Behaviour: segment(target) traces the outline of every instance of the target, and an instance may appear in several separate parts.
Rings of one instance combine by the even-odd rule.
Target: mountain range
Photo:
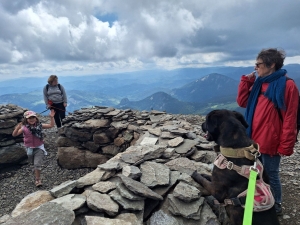
[[[152,70],[140,72],[86,76],[78,77],[73,76],[59,77],[59,82],[65,87],[68,98],[68,113],[78,109],[95,106],[109,106],[122,109],[129,108],[140,110],[151,110],[153,109],[175,114],[206,114],[213,109],[222,108],[244,112],[236,103],[237,88],[241,75],[249,73],[253,71],[253,67],[218,67],[214,68],[197,68],[179,69],[170,71],[158,70]],[[47,78],[38,78],[22,78],[0,82],[0,104],[15,104],[35,111],[39,113],[46,110],[43,99],[42,90],[46,83]],[[285,67],[289,75],[300,88],[300,64],[292,64]]]

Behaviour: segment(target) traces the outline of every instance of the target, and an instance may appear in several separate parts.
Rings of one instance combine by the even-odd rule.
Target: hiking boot
[[[282,216],[283,215],[282,210],[281,203],[275,203],[275,208],[277,216]]]

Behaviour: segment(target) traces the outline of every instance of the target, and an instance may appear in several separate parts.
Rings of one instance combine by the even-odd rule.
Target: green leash
[[[247,194],[243,220],[243,225],[252,225],[253,208],[254,204],[254,199],[256,183],[257,176],[259,172],[259,171],[256,167],[256,160],[253,167],[250,167],[250,174],[249,178]]]

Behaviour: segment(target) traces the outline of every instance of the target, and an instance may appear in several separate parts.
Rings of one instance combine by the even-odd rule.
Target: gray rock
[[[197,170],[197,168],[194,163],[195,162],[187,158],[180,157],[180,158],[175,159],[170,161],[165,164],[166,165],[172,170],[174,170],[178,171],[182,173],[192,174],[192,172]]]
[[[212,143],[202,143],[195,146],[199,149],[205,150],[208,150],[212,151],[214,146],[214,144]]]
[[[143,184],[125,176],[121,174],[117,175],[122,179],[123,184],[130,190],[134,193],[136,194],[144,197],[153,199],[158,200],[163,200],[162,196],[161,196],[154,192],[146,186]]]
[[[112,111],[110,111],[110,112],[105,114],[105,116],[117,116],[121,111],[117,109],[116,109]]]
[[[166,131],[162,132],[162,134],[160,136],[161,138],[166,139],[172,139],[176,137],[175,135],[167,131]]]
[[[20,145],[12,143],[14,144],[9,146],[4,147],[0,147],[0,165],[2,164],[4,165],[8,163],[17,163],[26,158],[27,158],[27,155],[24,147]]]
[[[194,160],[198,162],[201,161],[199,162],[208,163],[213,163],[216,157],[217,157],[217,153],[213,151],[197,151],[190,157]]]
[[[192,132],[188,132],[186,135],[187,137],[188,138],[192,140],[196,139],[197,137],[197,135],[196,134]]]
[[[153,190],[153,191],[162,196],[166,196],[165,195],[175,184],[176,183],[180,176],[180,172],[176,171],[170,171],[170,181],[168,186],[157,186],[151,189]]]
[[[163,158],[167,158],[167,159],[171,158],[175,151],[175,148],[167,148],[164,152],[162,156]]]
[[[10,118],[12,119],[2,120],[0,122],[0,129],[6,128],[10,128],[15,126],[15,124],[16,126],[18,122],[16,118]]]
[[[170,206],[169,208],[170,212],[174,215],[178,215],[189,219],[200,220],[201,218],[201,213],[203,202],[204,202],[204,198],[202,197],[198,200],[192,202],[186,203],[188,202],[184,202],[176,198],[171,194],[169,194],[168,197],[169,202]]]
[[[157,143],[158,139],[159,138],[149,137],[144,137],[140,144],[141,145],[155,145]]]
[[[73,210],[73,211],[78,209],[84,205],[86,201],[86,197],[84,195],[78,194],[70,194],[57,198],[49,202],[54,202],[58,204],[59,204],[65,208],[69,210]]]
[[[31,211],[27,213],[22,214],[7,221],[5,225],[16,225],[20,224],[25,225],[39,225],[43,224],[52,225],[70,225],[74,222],[75,216],[74,212],[63,207],[56,203],[52,203],[50,202],[42,205],[34,210]]]
[[[105,194],[101,194],[97,192],[92,192],[87,198],[87,203],[88,207],[95,211],[100,212],[104,212],[111,216],[113,216],[117,215],[119,209],[119,205],[112,200],[109,195]]]
[[[70,138],[59,136],[57,140],[56,141],[57,146],[60,147],[71,147],[80,146],[81,144],[81,143],[70,139]]]
[[[189,132],[187,130],[180,128],[177,129],[169,130],[171,133],[182,136],[187,134]]]
[[[85,216],[86,224],[87,225],[135,225],[131,222],[129,222],[119,219],[113,219],[101,217],[95,216]]]
[[[122,197],[126,198],[130,200],[136,201],[137,200],[143,200],[146,198],[135,194],[126,188],[126,187],[123,183],[119,183],[117,186],[117,189]]]
[[[137,180],[142,174],[142,173],[138,167],[134,166],[125,166],[124,168],[123,166],[122,173],[123,175],[131,178],[135,180]]]
[[[81,188],[88,185],[93,185],[98,182],[101,181],[103,176],[104,176],[105,173],[106,172],[99,169],[95,169],[95,170],[78,179],[77,182],[76,186],[77,188]]]
[[[172,147],[176,147],[180,145],[184,142],[184,139],[181,137],[177,137],[168,141],[168,146]]]
[[[211,194],[198,183],[189,175],[185,173],[182,173],[178,179],[180,181],[182,181],[188,184],[197,188],[201,193],[201,194],[205,195],[209,195]]]
[[[121,159],[125,162],[130,164],[134,164],[142,160],[146,161],[147,160],[159,158],[163,153],[166,147],[165,146],[157,145],[146,145],[142,146],[130,146],[130,147],[126,149],[126,151],[121,154]]]
[[[114,156],[118,154],[120,150],[120,147],[118,147],[114,145],[110,145],[102,147],[102,153],[105,154],[111,155]]]
[[[106,162],[106,163],[99,165],[98,164],[98,168],[99,168],[106,171],[119,170],[121,169],[121,166],[119,162]]]
[[[85,142],[81,145],[90,151],[94,153],[97,152],[99,152],[101,150],[101,146],[100,144],[96,144],[96,143],[92,141],[87,141],[89,142]]]
[[[118,129],[126,129],[128,127],[129,123],[121,121],[122,122],[112,122],[111,125],[112,126]]]
[[[144,208],[144,200],[137,200],[133,201],[128,199],[121,196],[118,190],[115,190],[111,192],[110,191],[109,195],[112,199],[119,203],[124,209],[131,210],[143,210]]]
[[[174,197],[175,197],[185,202],[190,202],[199,199],[201,195],[200,191],[195,187],[188,184],[184,182],[180,182],[175,188],[173,193]]]
[[[99,182],[93,185],[92,188],[96,191],[98,191],[102,193],[106,193],[112,190],[116,189],[117,185],[115,183],[108,181],[104,181],[106,182]]]
[[[86,167],[96,168],[99,164],[103,164],[104,163],[108,160],[107,156],[82,150],[75,147],[58,147],[58,151],[57,156],[59,165],[67,169],[72,169]]]
[[[92,133],[85,130],[77,129],[70,127],[64,127],[64,132],[65,136],[69,138],[74,141],[77,141],[84,142],[88,141],[92,139]]]
[[[20,203],[18,203],[13,211],[12,210],[11,216],[14,217],[18,216],[24,213],[31,211],[45,203],[50,201],[54,199],[54,197],[47,191],[36,191],[26,196],[22,199]]]
[[[159,210],[152,215],[150,219],[149,225],[180,225],[177,220],[173,217],[165,213],[161,210]]]
[[[175,151],[180,154],[184,154],[191,150],[192,148],[193,147],[198,144],[198,142],[194,140],[184,139],[184,142],[179,146],[175,148]]]
[[[50,190],[51,195],[57,198],[65,195],[70,193],[73,188],[76,187],[77,181],[66,181],[64,182],[59,185],[55,187]]]
[[[103,145],[106,144],[110,143],[111,141],[110,137],[104,132],[98,133],[97,132],[93,134],[93,141],[97,144]]]
[[[72,126],[77,128],[94,129],[98,129],[104,127],[109,127],[110,123],[109,120],[105,119],[92,119],[85,121],[82,123],[76,123]]]
[[[150,129],[152,128],[148,129],[149,133],[150,133],[156,136],[160,136],[161,134],[162,133],[160,128],[158,128]]]
[[[122,213],[115,217],[115,219],[117,219],[124,220],[124,221],[132,223],[132,225],[140,225],[143,223],[139,221],[136,215],[137,214],[131,213]]]
[[[170,170],[166,165],[149,161],[144,162],[146,163],[141,164],[141,166],[140,166],[142,174],[141,179],[141,183],[142,183],[149,187],[154,187],[158,185],[169,185],[170,177]]]

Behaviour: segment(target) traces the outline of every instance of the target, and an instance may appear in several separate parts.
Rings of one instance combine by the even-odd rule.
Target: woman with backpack
[[[280,178],[279,173],[280,162],[282,156],[288,156],[292,155],[297,133],[297,116],[299,92],[296,85],[292,79],[287,79],[287,71],[282,68],[285,57],[285,51],[274,48],[264,49],[256,56],[255,71],[247,75],[242,75],[238,90],[237,102],[239,106],[246,108],[245,118],[249,126],[247,130],[249,137],[259,144],[261,154],[260,159],[270,179],[270,185],[274,192],[276,215],[282,215],[282,209],[281,205],[282,199]]]
[[[49,109],[54,109],[55,111],[55,115],[54,119],[57,126],[59,129],[62,125],[62,121],[65,117],[65,115],[67,104],[67,96],[64,87],[60,84],[58,82],[58,77],[55,75],[51,75],[48,79],[48,84],[44,87],[43,91],[44,99],[46,106]]]

